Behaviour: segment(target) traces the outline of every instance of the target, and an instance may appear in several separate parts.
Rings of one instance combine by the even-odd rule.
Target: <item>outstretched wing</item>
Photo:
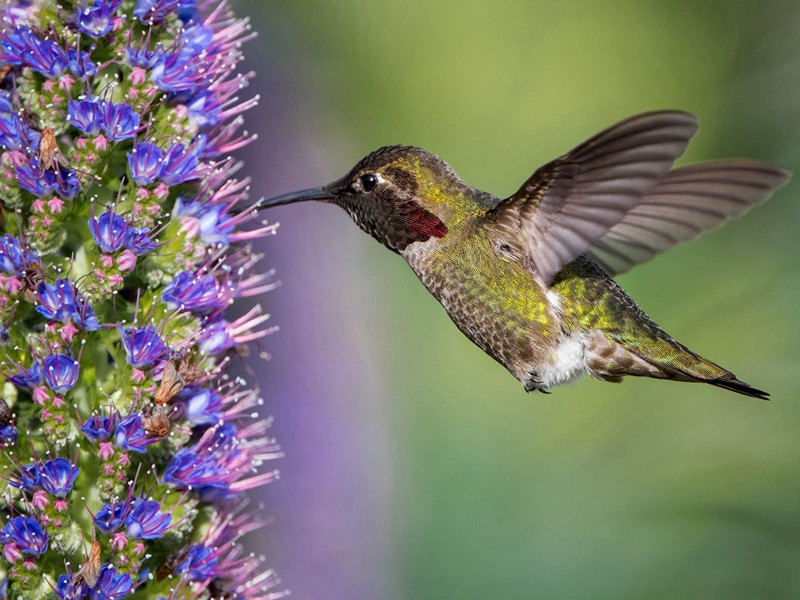
[[[703,232],[717,227],[769,198],[773,192],[788,181],[790,173],[767,163],[746,159],[732,159],[697,164],[672,170],[617,224],[592,246],[590,254],[610,275],[619,274],[682,242],[693,239]]]
[[[687,113],[676,111],[658,111],[631,117],[601,132],[563,156],[538,169],[514,195],[501,202],[486,214],[486,224],[496,227],[501,236],[504,231],[511,237],[524,240],[524,251],[538,273],[548,282],[563,266],[588,250],[626,216],[655,186],[672,165],[674,159],[682,153],[697,127],[695,118]]]

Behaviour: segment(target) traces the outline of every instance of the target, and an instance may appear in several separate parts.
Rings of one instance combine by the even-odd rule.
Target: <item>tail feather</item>
[[[731,379],[721,379],[709,381],[707,382],[711,384],[724,389],[748,396],[768,401],[770,394],[766,392],[753,387],[746,383],[735,378]]]

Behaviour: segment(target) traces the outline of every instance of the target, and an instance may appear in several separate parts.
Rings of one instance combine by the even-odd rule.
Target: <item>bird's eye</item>
[[[368,173],[360,176],[360,182],[361,186],[364,191],[368,192],[372,190],[377,186],[379,182],[379,176],[373,173]]]

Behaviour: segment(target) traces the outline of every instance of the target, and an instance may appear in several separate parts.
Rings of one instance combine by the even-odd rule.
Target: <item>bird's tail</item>
[[[614,339],[618,344],[652,368],[652,372],[640,373],[648,376],[682,381],[706,383],[744,395],[769,401],[769,394],[740,380],[731,372],[697,354],[673,339],[659,328],[655,335],[646,340]]]

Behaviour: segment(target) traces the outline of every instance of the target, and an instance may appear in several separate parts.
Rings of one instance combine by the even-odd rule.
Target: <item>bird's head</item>
[[[337,204],[346,210],[360,227],[393,251],[400,252],[414,242],[425,242],[447,236],[449,226],[462,215],[459,198],[463,200],[469,189],[442,159],[422,149],[408,146],[389,146],[378,149],[362,159],[343,177],[325,186],[286,194],[262,201],[260,209],[302,201],[313,200]]]

